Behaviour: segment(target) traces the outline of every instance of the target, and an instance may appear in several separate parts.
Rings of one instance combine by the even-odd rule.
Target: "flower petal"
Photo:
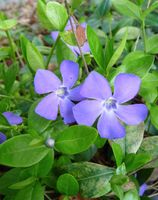
[[[98,73],[94,71],[92,71],[85,80],[81,89],[81,95],[87,98],[100,99],[106,99],[110,97],[111,97],[112,94],[111,91],[108,81],[101,75]]]
[[[59,33],[58,31],[54,31],[50,33],[52,34],[51,35],[54,41],[56,41],[57,37],[58,37]]]
[[[7,120],[10,125],[17,125],[22,123],[23,121],[23,119],[19,116],[15,114],[12,112],[4,112],[3,115]]]
[[[131,105],[119,105],[116,111],[115,112],[119,119],[126,123],[126,124],[131,125],[137,125],[145,120],[147,116],[148,112],[147,107],[143,104],[135,104]]]
[[[81,46],[81,50],[83,54],[89,53],[90,52],[90,48],[88,42],[86,42],[82,45],[84,46]],[[78,47],[79,46],[70,46],[69,44],[69,46],[73,52],[77,55],[80,55],[80,51]]]
[[[97,128],[99,133],[102,138],[114,139],[121,138],[125,136],[125,129],[120,123],[113,112],[112,111],[110,112],[103,112],[103,113],[99,119],[98,121]]]
[[[95,100],[84,100],[82,101],[73,107],[73,110],[74,116],[78,124],[84,124],[82,125],[92,126],[95,121],[101,113],[102,111],[102,106],[101,101]]]
[[[49,120],[55,120],[57,118],[58,110],[59,99],[56,94],[52,93],[48,95],[41,100],[35,109],[35,112],[42,117],[43,117]]]
[[[80,93],[80,92],[82,85],[80,85],[70,90],[69,97],[72,101],[80,101],[84,99],[83,95],[82,97]]]
[[[0,144],[1,144],[6,141],[7,138],[6,135],[1,132],[0,133]]]
[[[114,93],[113,97],[120,103],[122,103],[126,102],[130,100],[136,96],[140,88],[141,80],[138,76],[131,74],[121,73],[115,78],[114,85]]]
[[[79,74],[79,68],[78,64],[72,61],[68,60],[64,60],[61,64],[60,69],[62,75],[63,81],[63,85],[69,88],[70,88],[74,85],[78,78]]]
[[[35,91],[39,94],[43,94],[51,92],[55,90],[60,86],[61,82],[56,75],[52,72],[48,70],[38,69],[40,70],[37,70],[34,80]]]
[[[64,122],[65,124],[74,123],[75,121],[72,109],[75,104],[72,102],[67,98],[60,100],[60,113],[64,120]]]

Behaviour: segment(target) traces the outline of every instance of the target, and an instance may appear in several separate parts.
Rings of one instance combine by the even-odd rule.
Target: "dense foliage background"
[[[158,58],[158,0],[87,0],[47,1],[43,0],[33,1],[0,1],[0,105],[0,199],[9,200],[24,200],[79,199],[92,198],[107,199],[134,200],[143,199],[158,199],[158,178],[157,174],[158,162]],[[126,131],[126,137],[119,139],[113,139],[101,138],[96,127],[96,123],[91,127],[70,123],[65,124],[62,118],[59,114],[56,120],[48,120],[38,115],[34,110],[44,95],[40,95],[35,92],[34,78],[39,69],[48,69],[61,78],[60,67],[63,60],[70,60],[79,64],[79,76],[75,86],[82,84],[90,72],[94,70],[105,77],[109,82],[113,91],[115,78],[121,73],[129,73],[138,76],[141,80],[141,85],[138,95],[129,102],[133,104],[145,104],[148,109],[148,115],[144,122],[134,126],[125,125]],[[77,27],[85,21],[87,25],[83,32],[78,32],[76,27],[74,31],[70,22],[70,30],[65,30],[67,23],[72,17]],[[80,45],[80,42],[88,42],[91,51],[74,53],[71,47]],[[10,112],[15,114],[19,121],[14,123],[3,113]],[[53,40],[51,32],[58,31],[59,35],[57,39]],[[127,92],[130,85],[127,84]]]

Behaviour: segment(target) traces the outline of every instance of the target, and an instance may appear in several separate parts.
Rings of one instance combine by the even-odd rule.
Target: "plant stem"
[[[145,22],[143,18],[142,23],[142,36],[144,43],[144,51],[147,52],[147,41],[145,29]]]
[[[15,65],[16,63],[16,57],[14,49],[14,43],[11,36],[9,31],[7,30],[6,29],[6,34],[9,41],[10,46],[11,48],[11,52],[14,63]]]
[[[46,64],[46,66],[44,67],[48,68],[48,66],[52,57],[52,56],[54,52],[54,50],[60,38],[60,34],[59,34],[53,46],[52,47],[47,59]]]
[[[71,16],[68,3],[67,4],[67,0],[65,0],[65,6],[67,10],[69,17],[69,19],[72,31],[75,37],[77,44],[77,45],[79,49],[80,54],[84,64],[85,69],[87,74],[89,74],[89,72],[87,64],[84,56],[81,49],[77,36],[75,31],[74,28]]]

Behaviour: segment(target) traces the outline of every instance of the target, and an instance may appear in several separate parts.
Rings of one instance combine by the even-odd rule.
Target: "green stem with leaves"
[[[7,30],[5,31],[9,42],[11,48],[11,52],[14,63],[15,65],[16,63],[16,57],[14,47],[14,43],[9,31]]]
[[[52,47],[47,59],[46,64],[46,66],[44,67],[48,68],[48,66],[52,57],[52,56],[54,52],[54,50],[60,38],[60,34],[59,34],[53,46]]]

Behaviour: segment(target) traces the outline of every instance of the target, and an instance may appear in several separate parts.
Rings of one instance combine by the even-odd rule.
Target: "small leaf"
[[[158,106],[157,105],[153,105],[152,107],[151,105],[150,111],[150,115],[152,124],[158,129],[158,114],[157,116],[158,110]]]
[[[104,59],[104,55],[102,46],[98,37],[93,29],[89,26],[87,26],[87,37],[90,48],[91,51],[93,55],[95,60],[97,63],[99,67],[104,68],[105,66]]]
[[[60,152],[71,155],[79,153],[84,151],[88,149],[95,141],[97,137],[97,130],[91,127],[79,125],[75,125],[65,129],[61,132],[60,131],[59,135],[56,140],[55,144],[55,148]]]
[[[34,44],[28,41],[27,44],[26,48],[26,52],[27,60],[29,64],[31,69],[32,69],[35,73],[37,69],[42,69],[46,68],[44,66],[44,61],[42,56],[39,51]]]
[[[70,196],[72,196],[77,195],[77,194],[79,191],[79,185],[76,179],[70,174],[64,174],[60,176],[59,177],[57,181],[57,188],[60,193],[63,194]]]
[[[122,149],[119,144],[115,143],[112,143],[112,148],[115,158],[117,166],[121,165],[124,155],[123,154]]]
[[[63,31],[68,19],[68,15],[66,10],[64,6],[56,2],[48,2],[48,4],[46,6],[46,13],[48,18],[52,25],[52,30]]]
[[[158,52],[158,44],[157,46],[158,42],[158,35],[153,35],[153,36],[147,39],[147,52],[153,54],[157,54]]]

